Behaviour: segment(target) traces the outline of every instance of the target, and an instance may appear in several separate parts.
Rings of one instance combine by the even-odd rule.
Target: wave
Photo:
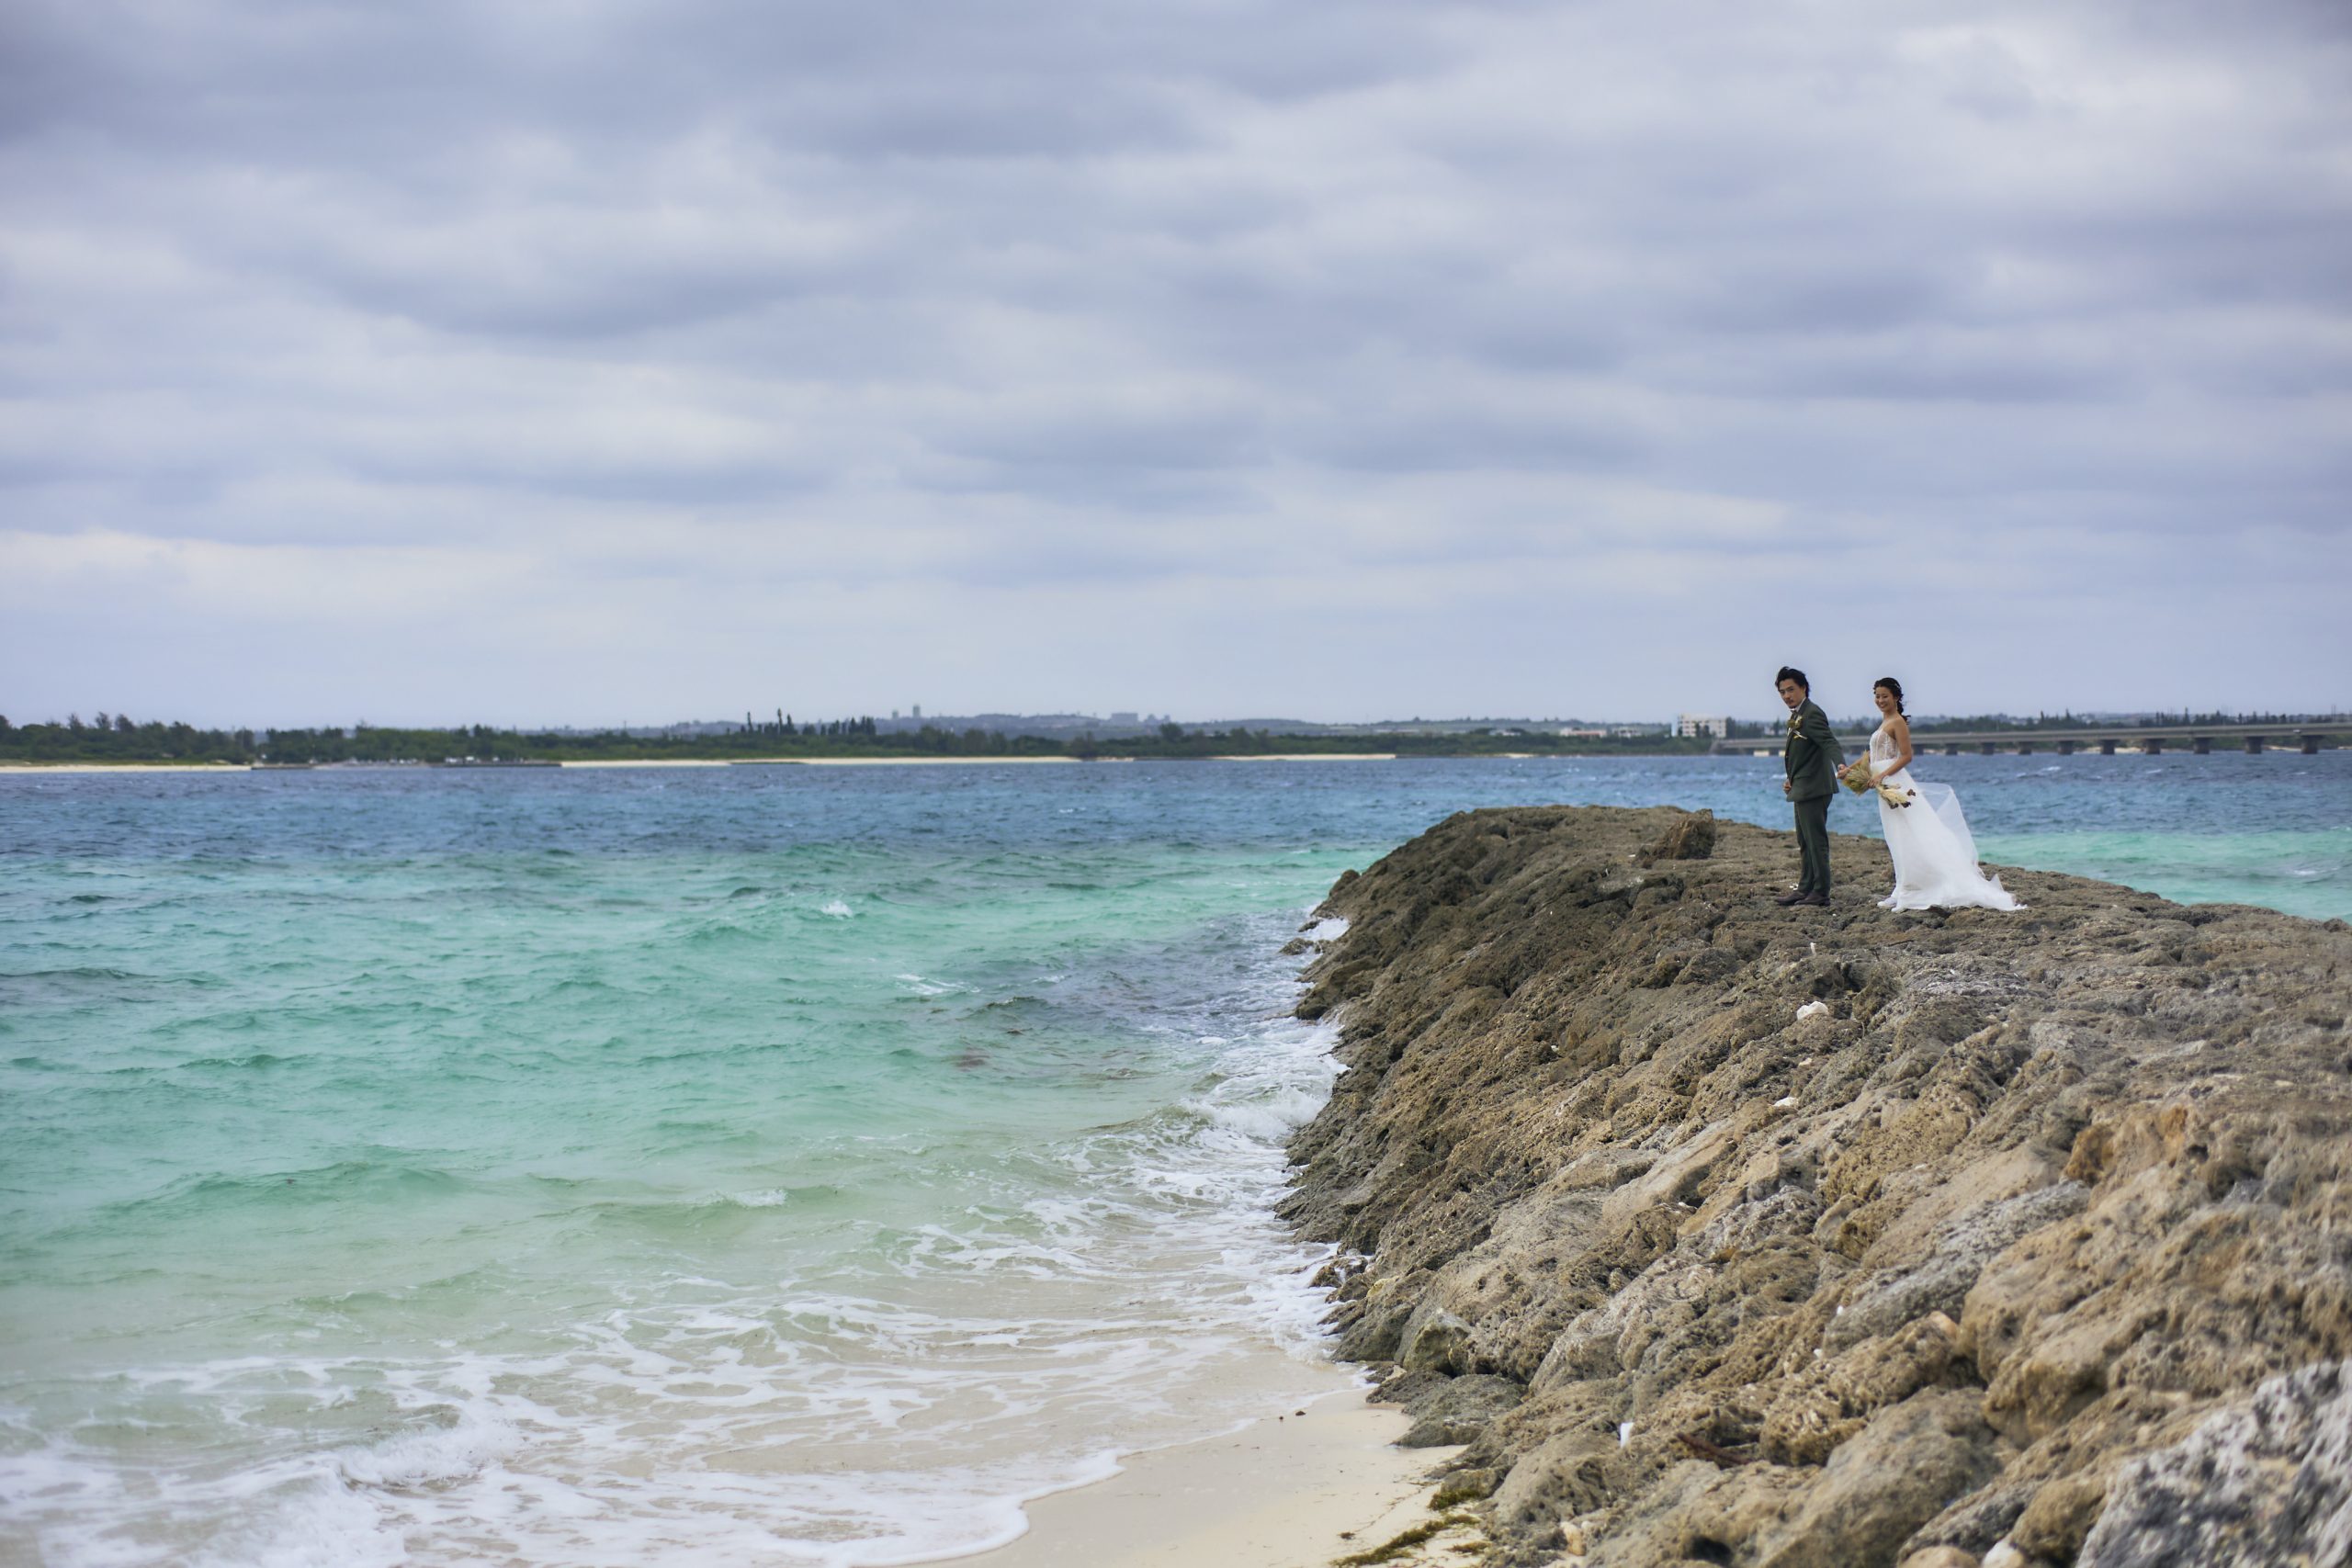
[[[277,1208],[358,1200],[406,1199],[460,1191],[469,1185],[466,1179],[440,1168],[389,1160],[353,1159],[319,1167],[252,1174],[209,1174],[183,1178],[150,1193],[101,1205],[97,1211],[102,1216],[129,1217],[252,1206]]]
[[[920,974],[903,973],[894,977],[903,988],[917,997],[929,998],[968,992],[973,988],[969,984],[958,981],[929,979]]]
[[[266,1068],[309,1060],[307,1055],[287,1056],[266,1052],[257,1052],[248,1056],[210,1056],[192,1057],[172,1065],[175,1069],[246,1068]],[[128,1068],[118,1071],[146,1071],[158,1070],[153,1068]]]
[[[818,1183],[799,1186],[778,1187],[751,1191],[716,1193],[692,1201],[691,1207],[729,1206],[754,1209],[780,1207],[789,1204],[804,1205],[839,1199],[845,1195],[842,1188],[830,1184]]]
[[[408,1433],[378,1445],[345,1447],[332,1455],[335,1471],[355,1486],[407,1487],[476,1476],[492,1461],[520,1447],[520,1435],[513,1426],[502,1420],[460,1416],[445,1428]]]
[[[99,965],[73,965],[55,968],[8,972],[0,972],[0,981],[51,982],[89,981],[111,983],[156,980],[163,977],[124,969]]]

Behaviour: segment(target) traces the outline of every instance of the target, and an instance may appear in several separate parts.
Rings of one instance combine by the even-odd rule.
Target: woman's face
[[[1879,711],[1885,716],[1893,716],[1896,711],[1896,704],[1891,692],[1883,685],[1873,686],[1873,698]]]

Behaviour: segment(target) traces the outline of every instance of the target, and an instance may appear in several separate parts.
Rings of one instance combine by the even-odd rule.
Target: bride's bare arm
[[[1899,716],[1887,721],[1891,735],[1898,749],[1898,754],[1890,772],[1900,772],[1907,768],[1914,758],[1914,751],[1907,722]]]

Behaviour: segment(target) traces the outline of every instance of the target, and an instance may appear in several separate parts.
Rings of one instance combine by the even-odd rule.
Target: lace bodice
[[[1870,757],[1875,761],[1890,761],[1897,755],[1897,748],[1883,723],[1870,737]]]

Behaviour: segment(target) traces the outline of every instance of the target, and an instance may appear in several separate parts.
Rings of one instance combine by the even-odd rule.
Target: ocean
[[[1280,953],[1332,881],[1461,807],[1519,803],[1678,804],[1785,827],[1772,759],[1472,761],[0,776],[0,1561],[61,1564],[876,1564],[927,1560],[1011,1538],[1026,1497],[1108,1472],[1120,1453],[1205,1435],[1329,1384],[1309,1274],[1321,1258],[1275,1221],[1286,1137],[1328,1092],[1331,1034],[1291,1018],[1299,958]],[[2352,753],[1921,759],[1917,773],[1957,787],[1987,860],[2102,876],[2171,897],[2352,918]],[[1832,828],[1868,830],[1875,811],[1841,799]]]

